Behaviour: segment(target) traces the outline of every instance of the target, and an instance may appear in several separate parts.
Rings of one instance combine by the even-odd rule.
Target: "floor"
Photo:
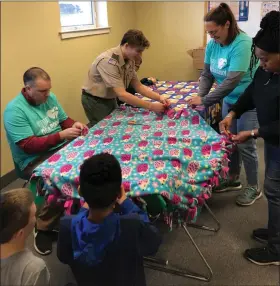
[[[191,234],[212,268],[214,274],[212,279],[209,283],[185,278],[151,270],[146,268],[146,277],[148,286],[175,286],[192,285],[261,285],[280,285],[280,267],[274,266],[266,266],[266,267],[254,265],[243,258],[243,253],[246,248],[260,246],[260,244],[251,239],[251,233],[254,228],[262,227],[266,225],[267,217],[267,203],[264,197],[259,200],[253,205],[249,207],[240,207],[235,204],[236,191],[223,194],[217,194],[213,196],[209,202],[209,205],[221,224],[221,228],[218,233],[214,233],[192,228],[188,228]],[[158,257],[168,259],[170,263],[183,269],[186,268],[198,272],[207,274],[207,270],[203,266],[190,241],[182,229],[175,229],[169,233],[165,227],[160,227],[164,233],[164,242],[159,252]],[[54,249],[52,254],[44,258],[50,270],[52,286],[63,286],[72,281],[74,281],[72,275],[67,266],[61,264],[56,257],[56,247],[54,243]],[[261,185],[263,182],[264,167],[263,154],[263,142],[258,142],[259,146],[260,170],[259,171]],[[205,210],[199,218],[199,222],[208,225],[215,225]],[[4,189],[16,188],[21,186],[21,181],[17,180]],[[28,241],[28,246],[33,250],[33,241],[31,236]],[[242,173],[242,182],[244,182],[244,170]]]

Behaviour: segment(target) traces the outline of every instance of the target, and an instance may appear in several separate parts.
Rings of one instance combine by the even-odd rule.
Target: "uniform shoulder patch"
[[[113,53],[111,57],[108,61],[109,64],[116,66],[119,62],[119,55],[118,55],[114,53]]]
[[[108,61],[109,64],[116,66],[118,63],[116,59],[112,58],[111,57]]]

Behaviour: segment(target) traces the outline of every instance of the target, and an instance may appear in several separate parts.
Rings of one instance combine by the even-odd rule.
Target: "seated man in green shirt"
[[[24,74],[23,79],[25,87],[22,90],[7,106],[4,112],[4,125],[15,165],[22,172],[22,178],[29,179],[33,171],[36,167],[69,141],[78,137],[88,130],[87,126],[69,118],[57,100],[56,96],[50,91],[51,87],[51,78],[42,68],[34,67],[27,70]],[[62,207],[48,205],[46,202],[40,212],[37,220],[34,245],[37,252],[43,255],[51,253],[52,247],[51,233],[64,211]]]

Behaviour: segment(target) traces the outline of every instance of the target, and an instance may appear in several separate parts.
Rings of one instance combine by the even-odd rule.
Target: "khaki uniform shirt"
[[[135,70],[135,62],[131,60],[124,60],[121,50],[120,46],[107,50],[107,51],[98,56],[92,64],[90,69],[86,80],[83,88],[86,92],[94,96],[106,99],[110,99],[118,97],[113,90],[113,88],[121,88],[127,89],[130,83],[134,79],[138,79]]]

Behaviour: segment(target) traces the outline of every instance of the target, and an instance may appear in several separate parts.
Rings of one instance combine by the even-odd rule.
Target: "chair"
[[[30,182],[30,178],[25,175],[21,170],[18,165],[14,160],[14,164],[17,177],[23,180],[24,180],[24,182],[22,186],[22,188],[24,188],[29,184],[28,188],[32,193],[34,197],[34,201],[37,207],[41,206],[44,202],[44,197],[42,196],[38,196],[37,193],[37,181],[35,180],[31,180]]]
[[[148,212],[154,216],[155,214],[160,213],[164,213],[167,209],[171,210],[170,215],[170,220],[171,226],[173,221],[178,225],[176,226],[181,226],[197,252],[208,272],[208,275],[198,273],[188,270],[183,270],[170,266],[168,260],[163,259],[155,257],[144,257],[144,266],[151,269],[175,275],[181,276],[186,278],[190,278],[206,282],[210,281],[213,275],[212,269],[205,258],[197,245],[194,240],[188,229],[188,226],[214,232],[218,232],[220,228],[220,224],[209,207],[205,201],[203,206],[208,212],[217,225],[217,228],[209,227],[204,225],[200,225],[196,223],[188,222],[185,221],[185,215],[181,216],[180,211],[177,214],[177,218],[173,217],[176,211],[173,206],[169,205],[163,198],[161,195],[151,195],[143,197],[143,200],[147,203],[146,208]]]
[[[151,216],[155,216],[167,209],[167,204],[164,199],[161,195],[150,195],[143,197],[143,199],[146,202],[147,206],[147,211]]]
[[[25,175],[21,170],[15,161],[13,161],[14,163],[14,165],[17,177],[23,180],[24,180],[24,182],[22,188],[25,188],[28,183],[29,179],[29,177],[25,176]]]

